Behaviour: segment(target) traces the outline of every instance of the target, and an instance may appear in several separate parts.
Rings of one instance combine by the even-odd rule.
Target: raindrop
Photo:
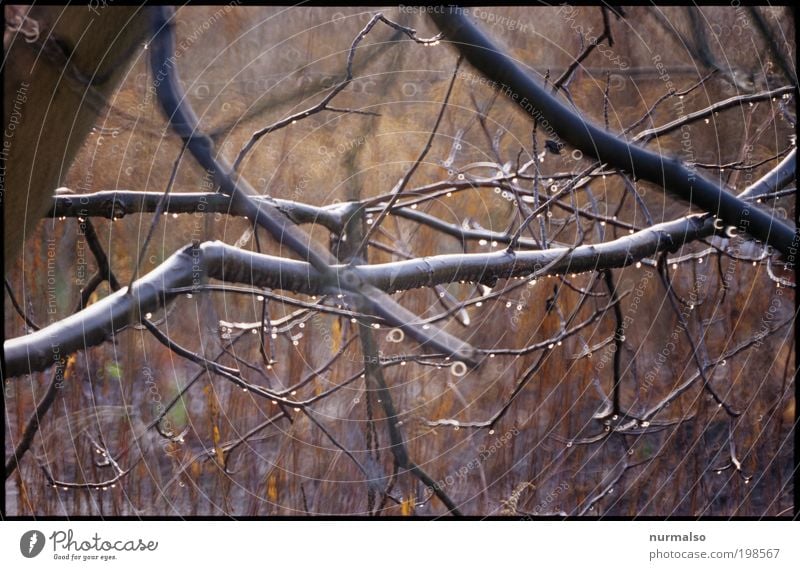
[[[640,425],[642,426],[640,427],[646,428],[650,426],[650,422],[648,421],[642,421]]]
[[[299,323],[298,327],[302,329],[303,328],[305,328],[305,323]]]
[[[482,239],[478,241],[479,245],[484,246],[488,243],[487,240],[483,239]]]
[[[569,441],[566,444],[566,446],[567,448],[571,448],[573,446],[573,442]]]
[[[480,301],[476,303],[476,307],[482,307],[483,303],[483,302]]]
[[[494,429],[490,429],[488,433],[490,434],[488,435],[494,435],[495,431]]]

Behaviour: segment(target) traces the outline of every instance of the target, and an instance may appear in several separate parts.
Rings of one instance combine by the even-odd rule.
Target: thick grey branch
[[[331,294],[331,287],[321,273],[308,263],[242,250],[220,242],[208,242],[183,248],[154,270],[134,283],[130,291],[123,289],[79,312],[31,334],[6,341],[4,345],[7,377],[11,377],[46,369],[69,354],[104,342],[129,325],[140,322],[149,313],[156,312],[187,287],[199,286],[209,278],[311,295]],[[713,234],[714,228],[711,218],[692,216],[652,227],[619,239],[596,245],[510,253],[504,251],[484,254],[446,255],[381,264],[354,267],[340,264],[329,267],[339,283],[347,284],[342,289],[361,291],[397,291],[462,281],[493,283],[502,278],[524,277],[535,273],[544,274],[576,273],[624,266],[661,251],[674,251],[687,242]],[[388,307],[375,295],[365,294],[375,314],[407,332],[421,330],[430,335],[430,340],[420,342],[423,348],[448,353],[469,363],[477,358],[473,348],[452,336],[421,323],[417,317],[394,301]]]

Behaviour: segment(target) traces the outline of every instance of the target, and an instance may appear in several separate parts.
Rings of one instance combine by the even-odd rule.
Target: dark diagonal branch
[[[446,352],[474,366],[478,364],[474,349],[463,341],[441,330],[406,324],[415,320],[414,315],[392,299],[366,284],[356,270],[343,275],[333,272],[329,266],[337,261],[331,253],[321,248],[286,216],[270,204],[257,201],[256,190],[221,157],[213,153],[213,141],[199,130],[199,121],[178,80],[176,67],[173,10],[168,7],[153,8],[155,33],[150,47],[153,75],[158,78],[156,93],[172,129],[180,136],[189,151],[201,166],[214,176],[215,183],[223,194],[230,197],[231,206],[243,212],[254,224],[263,227],[281,247],[285,246],[293,253],[309,263],[318,273],[317,281],[329,292],[358,289],[358,293],[368,298],[374,311],[384,318],[404,324],[406,332],[424,347]]]
[[[552,95],[491,41],[461,10],[450,6],[440,14],[432,12],[431,17],[447,38],[470,62],[528,114],[542,125],[546,122],[568,143],[602,162],[629,173],[635,178],[647,180],[662,187],[668,192],[691,203],[720,218],[726,225],[744,229],[752,236],[775,247],[785,255],[796,245],[795,229],[733,195],[710,181],[701,177],[674,158],[668,158],[625,141],[589,122]]]

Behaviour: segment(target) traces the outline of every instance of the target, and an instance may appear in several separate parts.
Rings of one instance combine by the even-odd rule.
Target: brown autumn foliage
[[[443,361],[389,362],[384,371],[410,454],[467,515],[788,516],[792,513],[792,431],[795,418],[793,332],[791,324],[735,355],[723,356],[763,330],[793,318],[795,293],[767,273],[791,280],[748,236],[692,243],[669,255],[668,271],[680,310],[675,311],[651,261],[612,271],[626,325],[621,352],[621,402],[635,413],[648,409],[697,372],[696,353],[714,389],[738,416],[729,415],[697,380],[644,426],[615,434],[616,419],[600,418],[614,387],[614,311],[552,346],[517,357],[499,354],[461,377]],[[395,468],[383,411],[358,374],[364,366],[356,326],[347,318],[308,311],[274,336],[260,332],[264,301],[253,296],[210,292],[179,299],[152,320],[175,341],[277,390],[311,379],[291,395],[304,400],[356,376],[354,381],[312,407],[315,421],[296,411],[231,447],[277,411],[277,407],[178,357],[141,326],[129,327],[109,342],[71,357],[63,386],[21,466],[6,482],[7,515],[443,515],[448,511],[417,478]],[[353,82],[332,104],[380,115],[322,112],[263,137],[242,166],[242,174],[262,193],[320,206],[387,195],[421,152],[442,104],[458,56],[449,45],[419,46],[388,26],[377,25],[356,53]],[[217,17],[218,7],[190,7],[178,11],[179,75],[205,130],[231,162],[253,131],[314,104],[344,73],[348,47],[376,10],[358,9],[237,7]],[[576,109],[588,119],[620,134],[666,94],[668,79],[678,92],[704,82],[685,96],[667,98],[633,134],[730,97],[788,85],[747,10],[719,7],[697,10],[707,35],[701,43],[688,8],[663,8],[629,8],[624,19],[609,15],[614,44],[589,54],[567,85]],[[147,87],[153,79],[144,50],[139,52],[59,184],[82,194],[112,189],[163,192],[182,147]],[[546,150],[547,133],[489,88],[464,66],[430,151],[410,182],[409,189],[471,173],[463,168],[477,162],[515,165],[539,155],[543,194],[553,173],[579,172],[592,163],[568,146],[558,154]],[[703,165],[702,174],[739,192],[774,167],[793,143],[795,99],[778,98],[731,108],[649,143],[651,149]],[[547,277],[467,309],[469,324],[452,317],[437,324],[478,348],[521,348],[557,336],[567,316],[583,322],[611,300],[602,272]],[[95,267],[78,219],[42,219],[6,278],[33,322],[44,326],[70,314]],[[556,8],[484,8],[477,21],[516,58],[552,83],[604,27],[600,8],[579,8],[571,19]],[[649,223],[619,175],[598,176],[569,199],[605,221],[582,220],[585,243],[613,240]],[[223,214],[164,216],[139,273],[150,271],[193,239],[218,240],[256,250],[251,223]],[[418,209],[451,223],[507,232],[521,222],[513,197],[499,187],[454,191],[420,203]],[[369,249],[370,264],[463,251],[461,241],[398,216],[388,216],[375,238],[387,247]],[[120,284],[131,278],[152,214],[92,220]],[[5,379],[6,457],[10,456],[52,373]],[[449,295],[463,301],[486,290],[455,282],[439,290],[428,288],[396,293],[395,298],[424,319],[441,313]],[[654,184],[638,181],[638,192],[655,224],[693,211]],[[574,214],[554,207],[530,226],[563,245],[578,240]],[[98,442],[129,473],[106,487],[64,490],[50,486],[42,465],[56,480],[86,485],[107,480],[114,472],[97,459]],[[203,171],[189,156],[181,158],[172,193],[205,191]],[[762,10],[781,49],[794,45],[794,26],[781,7]],[[538,370],[491,431],[462,425],[487,420],[506,403],[520,377],[542,357]],[[168,441],[147,424],[195,376],[199,379],[165,417],[180,441]],[[391,8],[384,15],[429,37],[437,32],[424,15]],[[396,344],[391,330],[374,331],[385,356],[421,354],[411,339]],[[6,294],[6,339],[28,332]],[[54,246],[57,280],[54,305],[48,290],[48,257]],[[265,309],[275,322],[298,309],[272,300]],[[795,219],[792,196],[769,201],[790,221]],[[289,255],[263,231],[258,246],[263,253]],[[304,227],[320,244],[329,245],[331,232],[318,225]],[[472,241],[465,251],[486,253],[504,245]],[[36,161],[59,162],[66,151],[57,148]],[[6,227],[26,213],[6,209]],[[104,282],[92,296],[91,303],[111,293]],[[311,375],[339,352],[341,356],[323,374]],[[709,56],[724,68],[710,76]],[[680,328],[679,311],[687,319],[690,337]],[[427,420],[453,420],[435,428]]]

